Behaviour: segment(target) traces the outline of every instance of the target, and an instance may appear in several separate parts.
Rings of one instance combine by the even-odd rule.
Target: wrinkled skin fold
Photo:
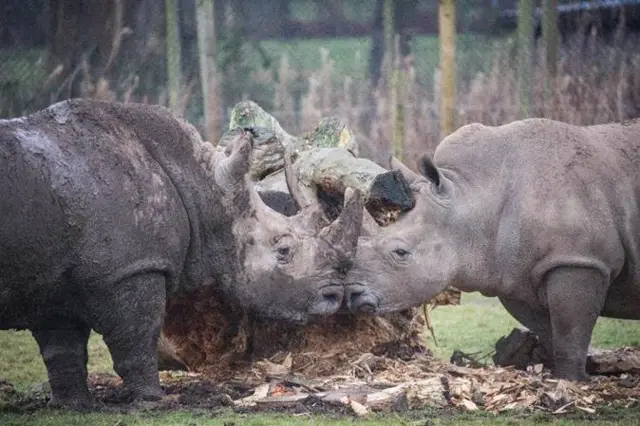
[[[159,106],[73,100],[61,102],[28,117],[0,121],[0,242],[0,328],[30,329],[38,343],[49,374],[53,406],[87,407],[92,403],[86,383],[87,342],[91,329],[102,334],[112,356],[115,369],[134,399],[156,399],[162,396],[157,373],[156,348],[168,296],[204,285],[217,285],[230,303],[256,315],[303,323],[315,315],[330,315],[340,308],[344,294],[343,280],[354,255],[362,218],[362,202],[359,192],[348,192],[341,217],[324,227],[312,222],[314,205],[289,218],[266,206],[246,178],[253,139],[249,131],[240,132],[225,156],[203,141],[194,128]]]
[[[402,170],[416,197],[416,206],[388,227],[380,228],[369,216],[365,218],[355,263],[346,280],[353,286],[361,284],[360,290],[346,297],[352,310],[381,313],[398,311],[426,302],[450,285],[464,291],[478,291],[487,296],[497,296],[508,311],[521,323],[539,335],[552,359],[551,366],[556,377],[578,380],[586,379],[585,364],[592,331],[597,318],[601,316],[640,320],[640,122],[581,127],[543,119],[530,119],[496,127],[474,124],[463,127],[442,141],[436,150],[433,161],[423,155],[419,161],[419,175],[396,161],[393,167]]]

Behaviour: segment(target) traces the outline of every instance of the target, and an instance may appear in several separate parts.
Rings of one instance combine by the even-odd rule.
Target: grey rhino
[[[437,148],[432,161],[424,154],[418,161],[421,174],[416,174],[394,159],[393,168],[402,170],[415,195],[416,205],[393,224],[382,228],[366,215],[354,266],[346,278],[354,290],[348,298],[351,310],[381,313],[397,311],[426,302],[450,285],[467,292],[479,291],[486,296],[497,296],[511,315],[538,335],[553,359],[550,364],[556,377],[577,380],[586,379],[585,362],[593,328],[598,316],[640,320],[640,121],[582,127],[544,119],[528,119],[497,127],[474,124],[464,126],[443,140]]]
[[[92,329],[102,335],[111,353],[115,369],[134,399],[156,399],[161,397],[155,352],[167,296],[203,285],[217,285],[231,302],[262,316],[302,322],[315,315],[330,315],[341,307],[344,289],[341,281],[354,254],[362,218],[362,203],[358,192],[350,192],[339,219],[318,230],[317,212],[311,207],[289,218],[267,207],[247,179],[252,143],[250,132],[243,132],[233,143],[229,156],[216,156],[212,145],[202,141],[196,130],[161,106],[73,100],[62,102],[29,116],[0,122],[0,329],[29,329],[35,337],[48,370],[53,405],[81,408],[92,404],[87,385],[87,340]]]

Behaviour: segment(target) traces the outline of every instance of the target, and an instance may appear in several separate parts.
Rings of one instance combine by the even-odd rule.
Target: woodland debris
[[[595,414],[601,406],[624,407],[640,404],[640,376],[625,374],[618,376],[594,376],[586,383],[554,379],[547,371],[538,372],[533,371],[527,372],[509,368],[491,366],[479,368],[458,367],[424,356],[418,356],[407,362],[369,354],[362,355],[352,362],[352,368],[327,377],[316,377],[315,380],[323,383],[322,388],[329,389],[315,392],[282,383],[279,393],[289,395],[307,395],[327,402],[347,404],[364,415],[370,411],[378,412],[411,409],[455,407],[468,411],[481,410],[496,413],[512,410],[532,410],[560,414],[577,410]],[[377,364],[376,370],[364,380],[357,378],[355,366],[366,361],[370,364]],[[265,403],[280,401],[266,397]]]

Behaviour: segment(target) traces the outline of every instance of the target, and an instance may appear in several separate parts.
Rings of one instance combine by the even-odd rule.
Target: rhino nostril
[[[337,286],[328,287],[324,288],[321,292],[324,302],[331,305],[339,305],[342,303],[342,299],[344,294],[342,288]]]
[[[370,313],[375,312],[377,308],[378,302],[377,298],[374,296],[363,287],[350,288],[348,302],[350,311],[356,313]]]

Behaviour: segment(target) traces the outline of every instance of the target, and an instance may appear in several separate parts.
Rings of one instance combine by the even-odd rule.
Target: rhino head
[[[362,223],[363,203],[359,192],[348,189],[340,216],[330,224],[323,221],[322,208],[318,202],[299,207],[298,213],[289,217],[275,211],[266,205],[257,192],[248,176],[253,139],[251,131],[243,131],[233,140],[227,149],[229,155],[219,160],[215,167],[215,183],[226,194],[222,197],[225,213],[230,223],[235,255],[233,272],[223,279],[223,288],[245,310],[264,317],[304,323],[311,317],[334,314],[341,307],[345,291],[344,280],[354,258]],[[287,166],[287,183],[292,194],[298,194],[291,171]]]
[[[412,171],[397,160],[392,159],[392,168],[400,171],[412,190],[416,206],[403,214],[392,224],[382,227],[365,210],[362,234],[358,242],[358,251],[347,278],[349,293],[345,298],[351,312],[369,312],[377,314],[400,311],[426,302],[456,281],[459,268],[459,257],[455,248],[457,240],[452,224],[455,220],[451,207],[453,195],[452,184],[436,168],[427,156],[422,156],[419,161],[421,175]]]

